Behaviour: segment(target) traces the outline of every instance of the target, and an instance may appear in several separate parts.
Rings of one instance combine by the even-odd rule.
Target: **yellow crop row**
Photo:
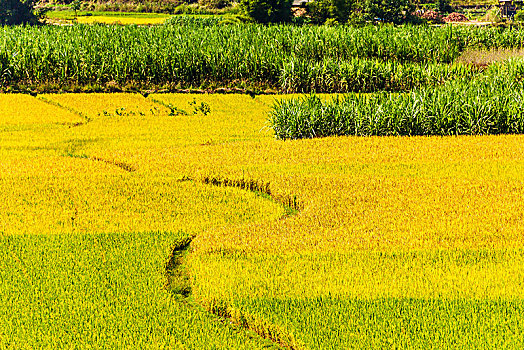
[[[131,24],[140,25],[147,25],[160,24],[164,23],[167,17],[145,18],[129,16],[130,17],[121,16],[117,17],[111,16],[80,16],[76,18],[77,23],[90,24],[95,23],[116,24],[127,25]]]
[[[349,251],[344,253],[284,254],[268,254],[253,256],[240,256],[217,254],[202,254],[191,260],[191,270],[198,279],[194,286],[193,293],[206,303],[215,300],[225,300],[231,302],[252,299],[305,299],[326,296],[364,300],[375,300],[381,298],[453,299],[462,298],[471,298],[480,300],[517,299],[522,298],[522,283],[524,279],[524,255],[521,250],[480,251],[464,250],[442,250],[426,251],[422,250],[413,252]]]
[[[2,216],[0,223],[0,231],[7,234],[100,233],[145,232],[164,231],[176,232],[181,231],[190,234],[196,234],[212,227],[234,224],[248,220],[260,221],[276,219],[283,214],[281,208],[273,202],[257,199],[255,194],[234,189],[215,187],[210,188],[202,184],[189,182],[181,182],[171,177],[145,177],[141,175],[118,174],[120,175],[96,174],[97,167],[85,166],[81,172],[93,172],[87,175],[67,176],[62,175],[44,176],[23,176],[7,178],[0,178],[0,209]]]
[[[99,94],[95,95],[49,95],[35,98],[25,95],[0,95],[0,102],[5,108],[0,109],[0,126],[2,130],[0,148],[0,203],[1,218],[0,231],[9,234],[20,233],[109,232],[183,231],[194,234],[210,227],[237,223],[246,220],[268,220],[282,216],[282,208],[269,201],[262,201],[254,194],[232,189],[206,186],[195,182],[179,182],[184,176],[172,176],[173,172],[147,172],[125,159],[120,153],[132,154],[146,164],[150,152],[175,144],[185,144],[186,134],[180,135],[180,119],[170,115],[169,108],[138,95]],[[188,116],[185,130],[191,133],[192,116]],[[5,128],[22,123],[30,124],[24,128]],[[112,154],[107,159],[102,157],[108,149]]]
[[[29,126],[40,126],[44,124],[58,124],[67,125],[82,122],[82,118],[75,114],[61,108],[47,104],[28,95],[12,94],[0,94],[0,130],[16,130],[19,128],[26,128]]]

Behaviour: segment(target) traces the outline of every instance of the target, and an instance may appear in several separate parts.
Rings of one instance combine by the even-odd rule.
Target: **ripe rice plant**
[[[51,125],[59,126],[60,125],[77,125],[85,121],[79,115],[63,109],[57,106],[52,106],[42,101],[38,101],[28,95],[10,95],[0,94],[0,128],[4,130],[10,128],[14,130],[38,126]],[[24,105],[24,109],[19,107]]]
[[[429,137],[330,137],[279,142],[264,124],[276,96],[161,94],[58,94],[33,97],[4,95],[0,101],[5,107],[10,99],[28,106],[28,113],[42,113],[42,120],[18,110],[0,113],[0,279],[0,347],[47,346],[174,348],[254,348],[286,346],[315,349],[355,347],[459,348],[522,347],[523,224],[524,212],[524,137],[520,135]],[[191,291],[190,298],[172,297],[162,286],[173,245],[186,244],[194,236],[189,253],[181,258],[188,275],[173,273],[191,286],[172,284],[183,295]],[[191,114],[170,113],[206,102],[211,113]],[[492,80],[504,89],[521,85]],[[297,209],[292,213],[265,196]],[[220,321],[203,311],[201,306],[223,317]],[[262,341],[245,327],[273,340]],[[489,76],[472,86],[489,85]],[[238,189],[258,189],[263,195]],[[13,118],[27,121],[13,126]],[[297,96],[277,96],[285,101]]]
[[[150,109],[154,103],[136,95],[113,97],[113,106],[117,105],[128,111],[126,115],[98,113],[112,105],[102,96],[90,95],[92,104],[79,104],[70,108],[59,107],[65,103],[50,104],[28,95],[0,95],[0,239],[0,348],[9,348],[65,348],[73,346],[81,348],[186,348],[259,349],[265,343],[242,331],[226,327],[216,318],[190,302],[179,302],[165,287],[167,280],[166,269],[173,247],[211,226],[238,223],[248,220],[275,219],[283,214],[281,206],[256,194],[236,189],[215,187],[170,176],[126,171],[121,165],[125,163],[90,156],[93,147],[111,148],[111,135],[129,134],[135,147],[138,134],[131,136],[129,128],[119,128],[134,119],[133,127],[143,134],[145,124],[161,120],[173,120],[166,108],[159,108],[152,113]],[[90,120],[86,121],[71,110],[81,110]],[[77,119],[86,123],[76,126],[70,124]],[[105,127],[114,133],[101,132]]]
[[[166,280],[166,266],[172,245],[188,237],[184,233],[170,232],[121,233],[101,234],[17,235],[13,236],[0,234],[0,319],[0,347],[7,349],[32,348],[130,348],[153,349],[163,348],[180,349],[194,348],[239,349],[259,349],[265,346],[264,342],[243,331],[225,327],[220,320],[189,302],[178,302],[164,287]]]

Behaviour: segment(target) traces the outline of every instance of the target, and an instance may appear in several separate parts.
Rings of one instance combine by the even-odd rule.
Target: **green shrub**
[[[307,13],[311,23],[316,24],[322,24],[326,22],[326,20],[330,18],[330,5],[329,7],[330,1],[328,0],[316,0],[318,1],[313,1],[306,4]]]
[[[36,24],[38,21],[38,16],[35,15],[34,10],[34,4],[33,0],[0,0],[0,25],[7,25],[30,24]]]
[[[284,100],[275,104],[269,118],[269,123],[275,132],[275,136],[280,139],[291,139],[349,135],[361,136],[422,135],[464,135],[524,133],[524,107],[521,102],[524,97],[524,89],[521,83],[508,82],[505,76],[489,79],[483,79],[476,81],[463,80],[455,81],[440,87],[423,88],[407,94],[378,93],[370,96],[361,94],[347,95],[343,98],[336,98],[331,101],[325,101],[314,95],[297,99]]]
[[[414,4],[409,0],[365,0],[364,7],[364,12],[372,19],[377,19],[383,22],[399,24],[410,20],[415,9]]]
[[[199,0],[198,2],[200,6],[201,6],[213,9],[221,9],[227,7],[231,5],[231,1],[229,0]]]
[[[514,17],[514,21],[519,22],[524,22],[524,10],[518,10]]]
[[[334,20],[339,23],[347,23],[356,5],[354,0],[318,0],[307,3],[307,12],[311,22],[315,24],[321,24],[325,23],[329,20]]]
[[[429,69],[421,70],[405,63],[451,63],[466,48],[489,50],[495,48],[524,48],[524,31],[486,27],[461,26],[445,27],[383,25],[358,28],[346,25],[324,26],[260,25],[256,24],[222,25],[227,16],[173,16],[163,25],[149,27],[133,26],[109,26],[101,25],[0,27],[0,91],[28,84],[52,91],[58,86],[65,91],[81,86],[104,86],[113,81],[122,86],[129,84],[141,84],[141,89],[160,88],[175,91],[179,88],[217,86],[229,86],[236,84],[258,85],[258,88],[283,88],[287,91],[374,91],[378,89],[403,90],[433,82],[438,83],[454,75]],[[245,17],[237,16],[235,20],[244,21]]]
[[[498,7],[494,7],[487,11],[486,15],[485,16],[485,20],[489,22],[499,23],[503,21],[503,19],[501,15],[500,10]]]
[[[324,25],[329,26],[335,26],[339,24],[339,22],[334,18],[329,18],[325,21]]]
[[[244,13],[258,23],[279,23],[291,21],[292,15],[291,8],[292,0],[241,0],[240,5]]]
[[[313,92],[320,93],[339,92],[343,93],[352,92],[373,92],[382,90],[391,91],[408,91],[416,87],[438,85],[446,81],[461,78],[472,78],[481,70],[473,65],[453,64],[427,64],[391,61],[385,62],[379,59],[369,59],[355,58],[346,60],[332,59],[325,59],[321,61],[313,61],[306,58],[300,59],[295,57],[284,63],[280,76],[280,87],[285,93],[302,92],[306,93]],[[511,71],[516,71],[523,68],[515,66]]]

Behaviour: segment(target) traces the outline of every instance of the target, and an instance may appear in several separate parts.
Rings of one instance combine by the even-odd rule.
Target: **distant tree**
[[[292,0],[241,0],[240,3],[241,8],[244,13],[258,23],[276,23],[287,22],[291,20],[292,16],[291,8]]]
[[[339,23],[346,23],[349,19],[356,6],[356,2],[353,0],[315,0],[307,3],[307,11],[311,22],[317,24],[324,24],[328,19],[335,20]]]
[[[378,19],[383,22],[399,24],[411,20],[415,7],[411,0],[365,0],[364,5],[364,12],[372,19]]]
[[[307,3],[306,7],[308,16],[311,22],[315,24],[324,24],[331,16],[331,0],[318,0]]]
[[[450,5],[450,0],[437,0],[437,7],[439,12],[442,13],[447,13],[451,12],[452,8]]]
[[[0,0],[0,25],[7,25],[30,24],[36,24],[38,21],[38,16],[34,12],[34,0]]]
[[[227,7],[231,5],[231,1],[229,0],[198,0],[198,4],[205,7],[213,9],[221,9]]]
[[[82,8],[82,0],[73,0],[70,5],[72,10],[74,10],[75,14],[75,19],[78,15],[78,11]]]

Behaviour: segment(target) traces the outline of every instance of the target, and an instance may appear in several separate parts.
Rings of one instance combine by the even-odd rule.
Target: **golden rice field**
[[[76,22],[83,24],[101,23],[108,24],[113,24],[128,25],[132,24],[137,25],[146,25],[161,24],[165,22],[168,17],[152,17],[150,18],[146,17],[118,16],[120,17],[110,16],[96,15],[94,16],[80,16],[76,18]]]
[[[166,20],[172,16],[167,14],[153,13],[111,12],[100,12],[78,11],[67,10],[63,11],[50,11],[45,13],[46,22],[52,24],[69,24],[73,23],[86,24],[100,23],[101,24],[134,25],[142,26],[143,25],[154,25],[163,24]]]
[[[382,348],[522,348],[524,344],[524,292],[524,135],[440,137],[339,137],[285,141],[275,140],[266,118],[276,96],[161,94],[59,94],[55,95],[0,95],[0,344],[5,348],[34,347],[105,347],[258,349],[266,347],[299,349]],[[192,238],[189,251],[171,253]]]

